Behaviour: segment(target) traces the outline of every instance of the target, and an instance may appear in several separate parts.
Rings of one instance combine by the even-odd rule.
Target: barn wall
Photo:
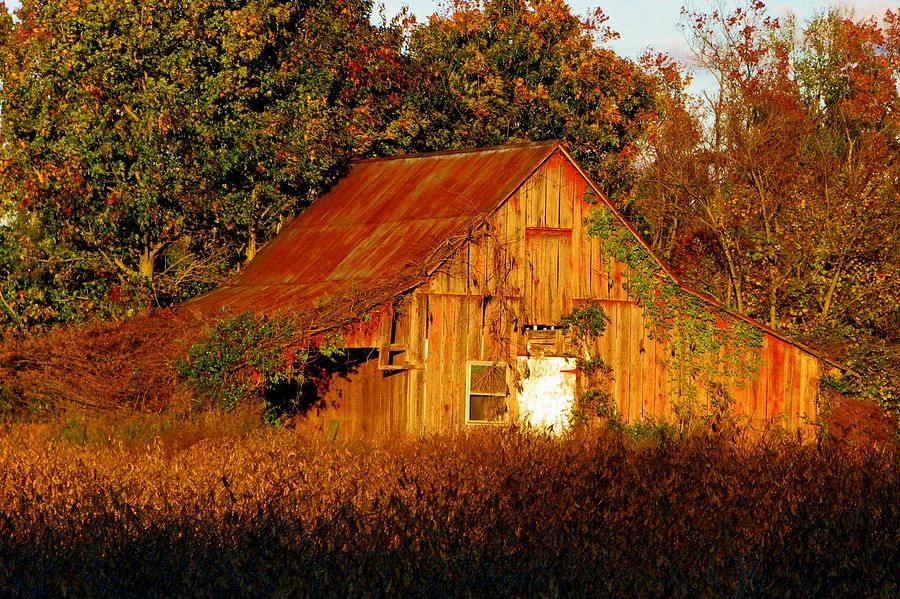
[[[493,332],[486,325],[481,298],[490,295],[489,309],[502,301],[517,314],[517,325],[554,325],[575,306],[591,298],[600,302],[610,319],[606,333],[597,340],[595,348],[614,369],[610,390],[621,415],[629,422],[675,418],[676,393],[669,368],[670,349],[649,336],[642,309],[627,293],[629,266],[601,253],[600,241],[587,235],[583,223],[593,206],[585,202],[586,181],[569,161],[557,152],[497,211],[492,223],[493,236],[468,243],[455,258],[420,291],[428,297],[430,327],[424,423],[429,430],[454,430],[465,423],[465,360],[500,359],[511,363],[526,351],[521,332],[510,323]],[[761,351],[763,365],[755,379],[731,390],[735,412],[752,421],[781,420],[791,428],[815,421],[817,388],[821,370],[818,359],[798,347],[766,333]],[[712,408],[703,390],[693,403],[698,414]],[[499,250],[514,266],[508,273],[497,256]],[[516,417],[515,389],[511,389],[511,417]],[[493,347],[489,358],[483,347]]]
[[[373,348],[368,359],[328,375],[319,401],[295,421],[298,429],[308,432],[323,433],[331,420],[339,422],[337,435],[339,439],[393,435],[406,432],[408,419],[407,389],[409,380],[409,371],[386,372],[378,369],[378,353]]]
[[[670,348],[649,337],[643,311],[627,293],[628,266],[602,254],[599,240],[589,237],[582,224],[593,206],[585,202],[586,181],[563,155],[556,152],[491,218],[489,235],[474,238],[424,284],[397,306],[393,316],[383,316],[377,335],[371,325],[354,334],[354,343],[376,346],[374,357],[352,373],[333,379],[325,398],[328,405],[310,418],[315,426],[323,427],[330,418],[341,421],[341,435],[358,436],[459,430],[466,426],[466,363],[470,360],[504,361],[514,367],[517,356],[528,353],[523,326],[554,326],[577,305],[589,299],[600,301],[611,322],[594,347],[614,369],[610,390],[620,414],[629,422],[675,418],[676,395],[669,364]],[[819,361],[802,349],[766,333],[761,351],[763,365],[755,379],[744,387],[731,389],[735,411],[754,421],[780,419],[791,428],[816,420],[815,401],[821,369]],[[519,418],[515,387],[510,387],[509,420]],[[701,413],[711,407],[702,392],[693,405]]]

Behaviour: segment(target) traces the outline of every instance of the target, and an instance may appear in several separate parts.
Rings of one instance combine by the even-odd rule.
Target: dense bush
[[[159,441],[139,449],[122,445],[99,448],[59,439],[32,443],[11,433],[0,438],[0,596],[346,596],[350,595],[477,596],[897,596],[900,556],[900,471],[893,449],[851,450],[773,438],[742,442],[726,435],[701,434],[677,440],[665,434],[639,440],[612,433],[578,435],[563,439],[507,431],[370,444],[326,444],[279,430],[217,440],[209,439],[178,449]]]

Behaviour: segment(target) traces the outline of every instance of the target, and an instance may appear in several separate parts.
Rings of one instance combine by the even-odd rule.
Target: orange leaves
[[[654,132],[639,196],[638,212],[650,221],[657,250],[671,257],[688,280],[710,289],[738,309],[799,335],[820,339],[824,321],[831,320],[834,334],[854,336],[897,306],[886,301],[869,305],[880,317],[863,317],[850,303],[874,283],[849,272],[847,264],[883,265],[897,260],[897,241],[889,234],[898,218],[897,205],[890,193],[897,178],[897,130],[900,107],[890,49],[892,14],[886,15],[883,30],[873,21],[858,21],[837,8],[804,24],[782,23],[767,14],[761,2],[751,2],[730,13],[687,13],[699,61],[714,72],[720,88],[703,99],[688,98],[675,83],[662,107],[662,119]],[[665,62],[646,56],[643,62],[665,83]],[[893,297],[896,286],[876,284],[882,297]],[[848,345],[832,341],[831,346],[846,352]],[[897,337],[877,325],[878,335]],[[878,366],[875,372],[893,371],[892,367]]]

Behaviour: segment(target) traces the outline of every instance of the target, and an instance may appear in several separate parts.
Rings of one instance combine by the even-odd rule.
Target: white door
[[[576,386],[576,377],[573,371],[576,367],[575,358],[549,357],[531,357],[519,356],[517,364],[521,389],[518,393],[518,403],[520,419],[537,428],[550,429],[554,432],[562,432],[569,424],[575,398]]]

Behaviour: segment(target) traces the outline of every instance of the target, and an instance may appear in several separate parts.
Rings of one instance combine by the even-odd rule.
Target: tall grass
[[[77,444],[53,434],[37,440],[12,431],[0,436],[0,596],[454,596],[769,597],[897,596],[900,591],[900,475],[896,453],[888,449],[845,449],[776,437],[742,440],[731,434],[698,433],[679,439],[666,434],[636,439],[610,432],[584,433],[561,439],[506,430],[375,443],[329,444],[284,431],[256,432],[178,444],[157,439],[136,443]]]

